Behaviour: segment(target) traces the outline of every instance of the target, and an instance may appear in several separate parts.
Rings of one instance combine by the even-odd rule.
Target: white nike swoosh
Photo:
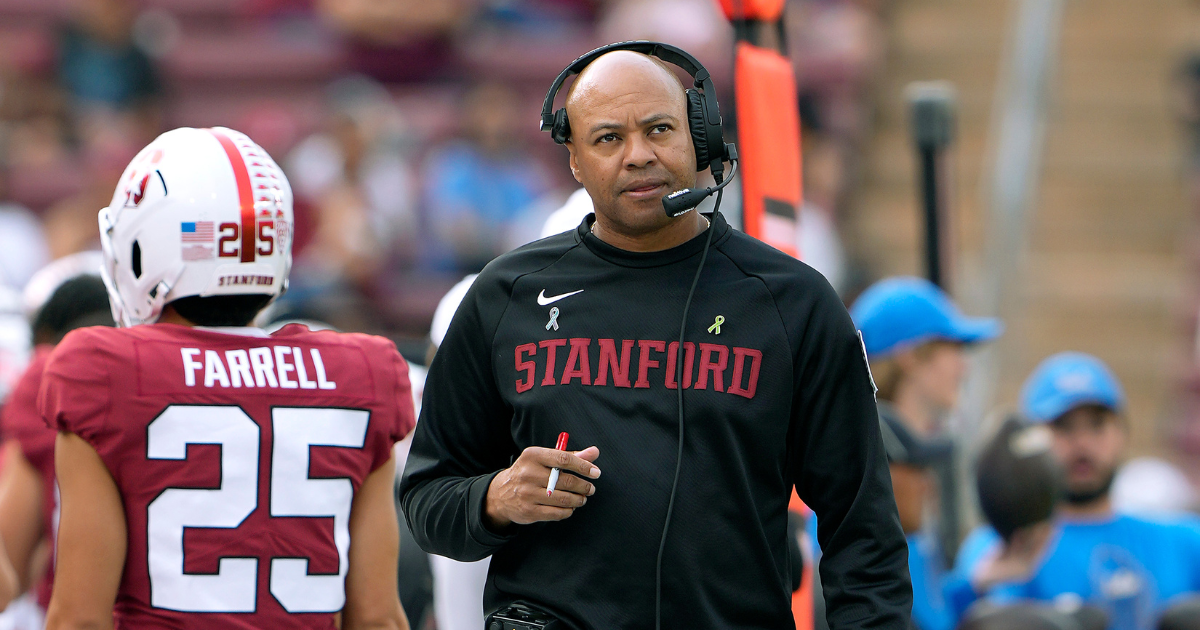
[[[544,294],[544,288],[537,298],[537,304],[544,306],[565,298],[584,291],[585,290],[579,290],[554,296],[547,298]]]

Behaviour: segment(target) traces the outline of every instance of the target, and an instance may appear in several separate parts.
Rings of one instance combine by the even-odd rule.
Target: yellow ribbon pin
[[[708,332],[719,335],[721,331],[721,325],[725,322],[725,318],[721,315],[717,315],[714,320],[714,324],[708,328]]]

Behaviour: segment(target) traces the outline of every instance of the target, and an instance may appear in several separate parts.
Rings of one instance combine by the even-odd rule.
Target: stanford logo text
[[[598,361],[594,365],[589,357],[593,340],[586,338],[550,339],[516,346],[514,352],[515,367],[519,377],[515,384],[517,393],[527,392],[536,385],[547,386],[578,384],[586,386],[608,386],[630,388],[647,388],[660,385],[668,389],[676,389],[678,342],[667,343],[659,340],[621,340],[619,351],[615,339],[597,339]],[[684,345],[683,388],[701,390],[710,389],[749,398],[754,397],[762,361],[762,351],[754,349],[706,343],[698,343],[699,362],[698,373],[694,370],[698,345],[687,341]],[[559,372],[560,349],[566,350],[566,359]],[[637,348],[637,366],[630,368],[635,344]]]
[[[269,286],[274,284],[275,280],[274,276],[270,275],[227,275],[219,278],[218,286],[249,285],[262,285]]]

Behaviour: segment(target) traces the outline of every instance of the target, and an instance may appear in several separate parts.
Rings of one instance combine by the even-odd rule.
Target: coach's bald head
[[[569,117],[579,106],[588,107],[596,97],[605,99],[620,93],[628,94],[628,90],[643,90],[649,87],[657,87],[676,99],[682,112],[686,115],[686,104],[685,89],[674,72],[669,69],[665,63],[654,57],[633,51],[619,50],[603,55],[584,68],[567,92],[566,105]]]
[[[587,189],[596,209],[598,229],[634,242],[620,242],[624,248],[655,247],[655,235],[673,237],[704,223],[694,214],[674,220],[666,216],[661,203],[662,197],[678,189],[695,187],[696,175],[695,153],[689,130],[685,89],[673,72],[656,58],[630,51],[614,51],[598,58],[582,71],[568,92],[566,106],[571,133],[567,143],[573,175]],[[668,238],[664,242],[675,242],[678,238]]]

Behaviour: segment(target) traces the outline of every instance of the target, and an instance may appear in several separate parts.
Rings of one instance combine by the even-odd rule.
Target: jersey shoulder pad
[[[73,330],[58,345],[50,355],[43,373],[39,396],[39,410],[43,419],[51,428],[80,434],[85,437],[103,426],[112,395],[110,374],[120,366],[134,364],[131,336],[118,329],[103,327],[91,327]]]

